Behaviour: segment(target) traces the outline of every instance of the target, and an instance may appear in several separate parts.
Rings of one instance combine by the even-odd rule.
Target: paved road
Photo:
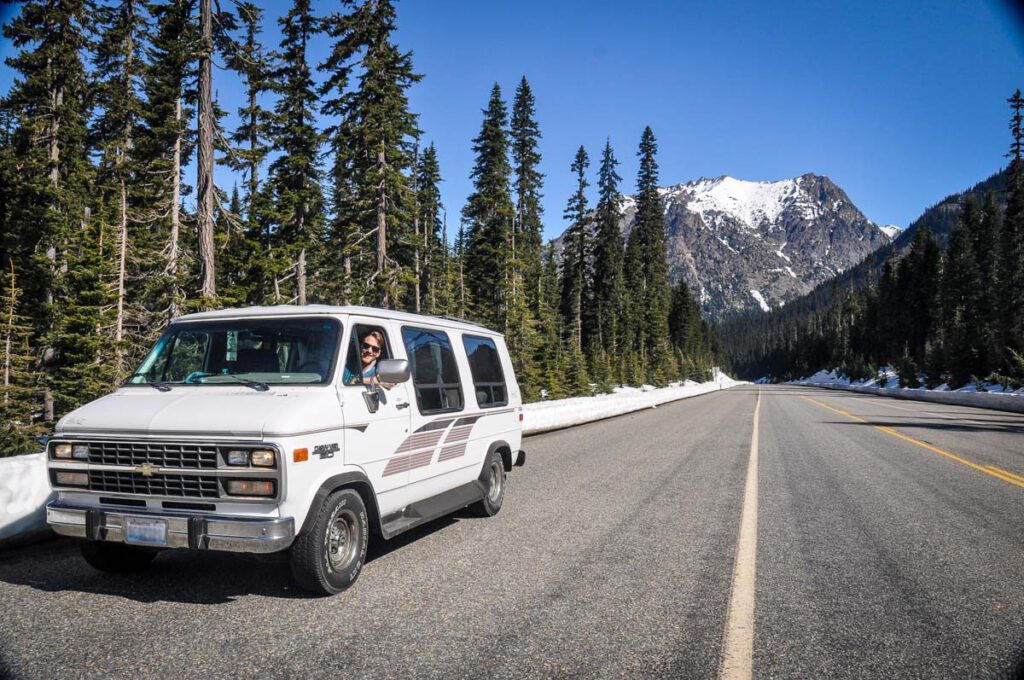
[[[755,677],[1023,677],[1024,669],[1024,416],[796,387],[741,387],[586,426],[528,438],[529,464],[511,474],[503,512],[490,520],[459,516],[433,523],[375,549],[355,588],[335,598],[308,599],[291,585],[287,565],[219,554],[163,553],[145,575],[112,578],[85,567],[71,542],[57,541],[0,554],[0,676],[27,677],[285,677],[332,672],[351,677],[709,677],[718,674],[733,589],[733,571],[757,399],[761,393],[752,665]]]

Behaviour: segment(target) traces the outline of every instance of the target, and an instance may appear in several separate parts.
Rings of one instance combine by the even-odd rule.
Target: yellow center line
[[[803,399],[829,410],[857,421],[870,425],[878,430],[912,444],[916,445],[960,463],[991,476],[1024,489],[1024,478],[992,466],[985,467],[959,456],[903,434],[890,427],[875,424],[865,419],[803,395]]]
[[[1020,482],[1024,482],[1024,477],[1008,471],[1004,470],[993,465],[988,465],[987,468],[1002,475],[1012,478]]]

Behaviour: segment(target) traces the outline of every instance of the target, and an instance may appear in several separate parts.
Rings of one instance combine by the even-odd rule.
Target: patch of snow
[[[750,290],[750,293],[758,303],[763,311],[767,312],[771,309],[760,292],[757,290]]]
[[[784,268],[793,279],[797,278],[796,274],[795,274],[791,268],[787,266],[787,267]]]
[[[45,453],[38,453],[0,459],[0,545],[18,538],[34,534],[41,534],[47,532],[45,505],[56,497],[50,489],[47,477]]]
[[[783,253],[783,249],[788,245],[788,241],[783,242],[775,252],[775,254],[784,259],[788,262],[791,261],[791,258]]]
[[[716,239],[721,242],[721,243],[727,247],[727,249],[734,253],[739,254],[737,250],[736,250],[724,239],[720,237],[716,236]]]
[[[612,394],[530,403],[523,406],[523,434],[533,434],[577,425],[647,408],[654,408],[661,404],[723,389],[744,383],[734,380],[722,374],[718,380],[698,384],[687,380],[683,384],[659,389],[649,385],[639,387],[615,387]]]

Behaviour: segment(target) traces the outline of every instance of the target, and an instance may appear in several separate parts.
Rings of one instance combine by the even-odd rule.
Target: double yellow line
[[[859,422],[867,424],[882,432],[907,442],[921,447],[991,476],[1024,489],[1024,477],[1015,474],[992,465],[983,466],[959,456],[903,434],[890,427],[875,424],[865,419],[806,396],[801,396],[804,400]]]

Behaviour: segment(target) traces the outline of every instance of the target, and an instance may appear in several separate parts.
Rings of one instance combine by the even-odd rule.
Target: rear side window
[[[449,338],[444,332],[403,326],[402,335],[410,363],[418,407],[422,414],[456,411],[463,410],[464,401],[460,379],[455,358]]]
[[[508,404],[506,389],[498,351],[495,342],[489,338],[465,335],[463,341],[471,371],[475,393],[478,405],[483,408],[500,406]]]

